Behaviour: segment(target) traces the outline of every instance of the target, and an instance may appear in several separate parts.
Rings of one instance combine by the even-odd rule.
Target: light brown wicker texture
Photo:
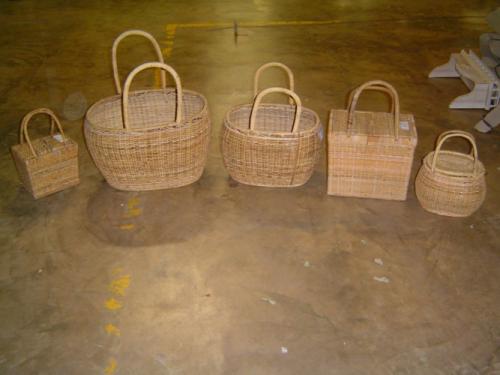
[[[228,172],[233,179],[239,182],[250,185],[273,187],[290,187],[302,185],[308,181],[312,174],[319,155],[321,144],[320,138],[321,124],[316,113],[309,109],[302,107],[300,99],[293,91],[282,88],[270,88],[262,91],[256,96],[253,105],[249,104],[236,107],[229,111],[225,118],[224,123],[222,146],[223,159]],[[262,97],[272,93],[282,93],[292,97],[297,106],[286,104],[261,104]]]
[[[206,99],[196,92],[182,89],[180,79],[174,69],[165,64],[153,62],[143,64],[133,70],[125,81],[123,94],[106,98],[94,104],[87,112],[84,129],[87,145],[96,165],[110,185],[119,190],[140,191],[179,187],[193,183],[201,177],[206,162],[210,133],[210,121]],[[151,68],[161,69],[171,74],[174,79],[176,87],[156,90],[144,90],[129,92],[132,80],[138,73]]]
[[[122,40],[130,36],[142,36],[150,41],[154,48],[158,58],[158,62],[164,63],[164,59],[159,45],[155,38],[150,34],[144,31],[140,30],[128,30],[119,35],[115,40],[112,47],[112,64],[115,86],[117,94],[122,94],[122,89],[118,72],[117,53],[118,46]],[[160,70],[162,88],[166,88],[166,74],[164,70]]]
[[[385,81],[376,80],[364,83],[353,91],[349,98],[347,110],[331,110],[330,114],[328,138],[328,194],[332,195],[393,200],[406,200],[408,187],[415,149],[417,142],[417,136],[413,114],[400,114],[399,97],[394,87]],[[357,111],[356,107],[360,96],[366,90],[380,91],[388,94],[391,100],[391,113],[379,112]]]
[[[295,91],[294,86],[294,77],[293,73],[289,67],[284,64],[277,62],[269,62],[259,67],[254,76],[254,100],[259,92],[259,83],[261,74],[266,70],[270,68],[274,67],[282,69],[286,73],[288,78],[289,88],[291,91]],[[293,105],[294,101],[292,97],[289,98],[289,103]]]
[[[37,199],[79,184],[78,155],[78,144],[64,134],[61,124],[51,109],[41,108],[30,112],[23,118],[20,128],[20,144],[13,146],[11,150],[20,178],[25,188]],[[50,135],[31,141],[27,127],[34,115],[47,114],[51,120]],[[56,126],[60,133],[53,132]]]
[[[416,195],[423,208],[430,212],[445,216],[460,217],[466,217],[475,212],[483,203],[486,195],[485,172],[484,166],[478,159],[477,147],[473,136],[467,132],[457,131],[450,131],[442,134],[438,139],[436,149],[425,157],[415,182]],[[472,146],[471,153],[467,154],[442,149],[443,144],[450,138],[465,138]]]

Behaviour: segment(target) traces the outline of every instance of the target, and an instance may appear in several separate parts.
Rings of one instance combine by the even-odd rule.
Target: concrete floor
[[[0,5],[0,142],[0,374],[479,374],[489,364],[500,345],[500,200],[499,134],[476,135],[481,159],[487,168],[487,198],[481,210],[468,219],[438,217],[421,210],[411,185],[408,202],[395,202],[327,197],[324,157],[309,183],[299,189],[266,189],[240,185],[228,179],[222,163],[219,139],[223,114],[232,106],[250,101],[253,73],[261,63],[277,60],[288,64],[296,74],[297,91],[307,106],[317,111],[325,125],[329,108],[344,106],[348,90],[373,77],[388,80],[398,88],[404,112],[414,112],[420,137],[412,176],[439,133],[449,129],[469,130],[486,112],[479,110],[448,110],[448,102],[467,91],[460,79],[426,79],[428,72],[461,48],[477,48],[479,35],[489,30],[483,17],[498,4],[494,1],[378,1],[262,0],[119,2],[4,1]],[[206,94],[212,111],[213,129],[208,165],[202,178],[194,185],[179,189],[140,193],[117,192],[107,185],[86,152],[79,115],[87,105],[114,93],[109,52],[114,37],[129,28],[145,29],[157,37],[186,87]],[[60,113],[68,134],[80,144],[81,185],[35,202],[20,185],[8,148],[17,142],[19,120],[27,111],[45,105]],[[121,73],[154,56],[141,39],[129,39],[119,50]],[[223,24],[196,28],[178,26],[174,35],[172,24],[226,22],[239,21],[241,35],[235,40],[232,29]],[[336,21],[321,25],[277,24],[273,21]],[[382,108],[384,101],[368,94],[363,105]],[[152,77],[144,73],[135,87],[148,85]],[[282,79],[269,73],[267,85]],[[245,23],[259,21],[262,27],[244,27]],[[385,275],[389,284],[373,280]],[[32,132],[42,135],[46,126]]]

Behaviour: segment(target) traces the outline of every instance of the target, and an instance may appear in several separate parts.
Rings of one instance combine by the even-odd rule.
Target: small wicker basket
[[[408,187],[417,139],[417,135],[413,115],[409,114],[400,114],[398,94],[392,85],[383,81],[369,81],[355,89],[350,96],[347,110],[332,110],[330,114],[328,141],[328,194],[332,195],[393,200],[406,200]],[[391,101],[391,113],[357,111],[356,108],[359,97],[366,90],[382,91],[390,95]]]
[[[459,131],[450,131],[442,134],[438,139],[436,149],[425,157],[416,178],[415,185],[417,198],[424,209],[435,214],[454,217],[466,217],[475,212],[483,203],[486,195],[485,172],[484,166],[478,159],[477,147],[474,138],[470,133]],[[467,155],[459,152],[445,150],[441,150],[444,142],[449,138],[465,138],[472,146],[471,154]]]
[[[65,135],[61,125],[55,114],[50,109],[40,108],[30,112],[23,118],[20,128],[20,144],[13,146],[11,150],[21,181],[27,190],[37,199],[79,184],[78,153],[78,144]],[[27,128],[32,117],[39,114],[47,114],[51,120],[50,135],[32,141],[29,136]],[[59,133],[54,132],[56,125]]]
[[[206,99],[199,93],[182,89],[180,79],[174,69],[167,65],[157,62],[143,64],[133,70],[126,79],[122,95],[117,95],[103,99],[89,108],[86,116],[84,128],[87,145],[96,165],[110,185],[118,190],[140,191],[179,187],[193,183],[201,177],[207,158],[210,130],[210,120]],[[174,79],[176,87],[153,90],[130,91],[131,82],[138,73],[150,68],[157,68],[169,72]]]
[[[321,145],[320,135],[322,128],[319,118],[314,111],[302,107],[300,99],[293,91],[282,88],[268,88],[259,93],[255,99],[253,105],[249,104],[236,107],[229,111],[225,118],[224,123],[222,146],[223,159],[228,172],[233,179],[239,182],[250,185],[272,187],[292,187],[302,185],[308,181],[314,171],[314,166],[318,159]],[[263,97],[272,93],[284,93],[295,100],[296,106],[285,104],[260,104]]]

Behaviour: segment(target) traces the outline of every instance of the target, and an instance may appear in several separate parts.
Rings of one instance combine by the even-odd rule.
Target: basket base
[[[35,193],[31,190],[25,187],[26,190],[32,195],[34,199],[38,199],[43,198],[48,196],[62,191],[73,187],[78,185],[80,182],[79,177],[78,179],[69,181],[68,183],[61,185],[56,189],[53,189],[41,192]]]
[[[459,218],[463,218],[471,216],[473,213],[477,211],[478,210],[475,210],[467,214],[459,214],[441,211],[437,210],[429,209],[425,207],[421,204],[422,208],[426,211],[436,215],[450,217]]]
[[[347,193],[335,192],[328,191],[327,194],[331,196],[347,197],[352,198],[372,199],[385,200],[406,201],[407,199],[407,194],[402,195],[398,196],[380,195],[368,195],[354,194],[356,193],[351,194]]]
[[[112,187],[117,190],[124,191],[149,191],[169,189],[177,188],[189,185],[194,183],[200,179],[202,175],[202,173],[194,178],[188,179],[182,181],[178,181],[178,180],[174,182],[170,181],[162,181],[157,183],[151,184],[138,183],[136,184],[122,184],[106,180],[107,183]]]

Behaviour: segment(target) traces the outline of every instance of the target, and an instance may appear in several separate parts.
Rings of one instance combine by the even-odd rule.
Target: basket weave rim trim
[[[157,55],[159,62],[164,63],[163,55],[160,47],[158,43],[154,37],[149,33],[142,30],[135,29],[131,29],[121,33],[114,41],[112,47],[112,63],[113,75],[116,91],[118,94],[122,94],[122,88],[120,84],[120,81],[118,72],[117,53],[118,46],[122,40],[129,36],[141,36],[149,40],[153,46]],[[161,77],[162,89],[166,88],[166,75],[165,71],[161,70],[160,73]]]
[[[234,107],[227,112],[224,119],[224,124],[227,129],[242,134],[252,136],[276,138],[277,135],[283,138],[289,137],[290,138],[295,138],[299,135],[303,135],[309,133],[315,133],[321,125],[320,119],[316,112],[306,107],[302,107],[302,112],[313,115],[315,122],[314,127],[307,129],[300,129],[300,123],[299,128],[295,133],[289,132],[278,132],[258,130],[251,130],[248,128],[241,129],[233,126],[230,120],[230,117],[233,112],[246,108],[252,109],[253,104],[242,104]],[[261,103],[259,108],[261,109],[265,108],[282,107],[294,107],[289,104],[265,103]]]
[[[432,164],[434,156],[434,150],[425,156],[423,162],[423,166],[428,169],[430,173],[434,174],[438,174],[449,177],[466,178],[476,178],[484,176],[485,172],[485,168],[481,161],[477,160],[477,170],[473,175],[472,172],[466,172],[460,173],[440,168],[436,166],[433,172],[432,169]],[[470,155],[459,152],[448,150],[441,150],[440,154],[452,155],[462,159],[468,159],[474,163],[474,158]]]
[[[174,121],[166,124],[152,127],[146,127],[138,129],[136,128],[130,128],[128,132],[137,131],[147,131],[164,127],[170,127],[171,124],[177,124],[177,129],[189,126],[187,123],[201,116],[206,111],[208,106],[206,98],[201,94],[192,90],[182,89],[185,97],[186,93],[199,98],[203,101],[203,106],[199,112],[191,116],[184,116],[182,122],[178,123]],[[121,106],[121,95],[114,95],[99,100],[89,107],[85,116],[85,122],[89,124],[90,127],[111,132],[115,132],[117,133],[126,131],[128,129],[122,128],[110,128],[98,126],[89,120],[89,115],[92,115],[94,110],[99,106],[108,102],[116,101],[120,102],[120,108]],[[167,87],[164,89],[149,89],[132,91],[129,96],[140,95],[155,92],[163,92],[167,93],[176,92],[176,89],[172,87]]]
[[[412,138],[417,137],[417,132],[415,122],[415,118],[413,114],[409,113],[400,113],[400,119],[409,120],[413,126],[410,127],[410,131],[406,133],[399,134],[399,138]],[[347,109],[334,109],[336,108],[330,110],[329,123],[329,134],[335,135],[336,134],[340,134],[349,136],[347,128],[338,130],[333,128],[333,120],[334,114],[343,113],[347,113]],[[372,136],[387,137],[395,140],[395,136],[377,134],[361,133],[352,132],[350,136],[357,136],[361,135],[366,136]],[[355,113],[366,114],[391,114],[387,112],[374,111],[355,111]]]

